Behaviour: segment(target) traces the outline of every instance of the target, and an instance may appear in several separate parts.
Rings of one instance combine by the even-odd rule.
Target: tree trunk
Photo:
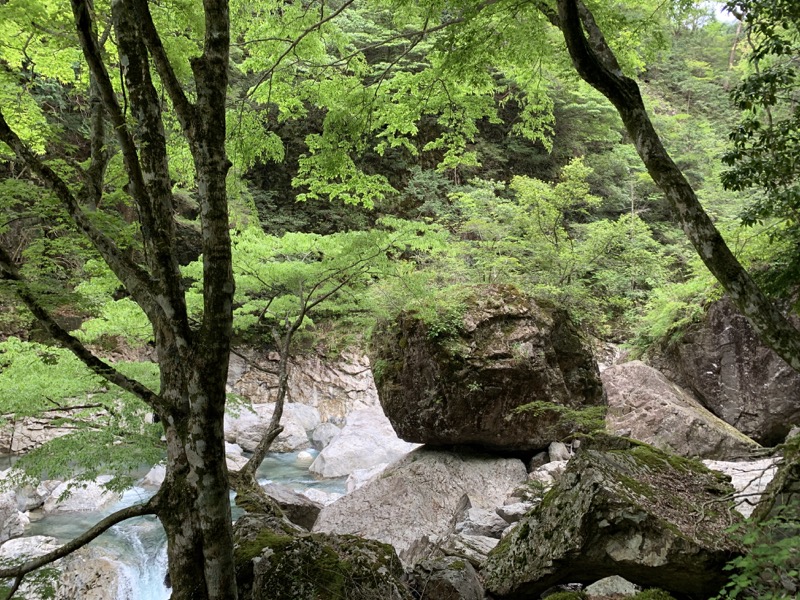
[[[589,10],[577,0],[558,0],[558,17],[548,14],[561,29],[575,68],[584,80],[606,96],[616,107],[640,157],[652,178],[667,198],[684,231],[706,266],[721,284],[741,312],[751,323],[763,342],[771,348],[794,369],[800,373],[800,334],[759,288],[729,249],[721,235],[697,198],[695,192],[665,149],[647,114],[637,83],[623,74],[612,52]]]

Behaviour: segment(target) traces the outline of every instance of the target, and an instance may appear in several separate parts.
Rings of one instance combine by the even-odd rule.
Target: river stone
[[[311,438],[312,444],[317,450],[321,450],[328,446],[332,440],[336,438],[340,434],[341,430],[338,426],[330,422],[322,422],[313,431]]]
[[[308,530],[312,528],[323,505],[322,503],[311,500],[306,496],[284,485],[276,484],[262,484],[261,486],[268,496],[275,500],[284,512],[287,518],[292,522]]]
[[[19,536],[23,533],[26,526],[29,522],[28,516],[18,510],[18,503],[16,495],[13,491],[0,493],[0,543]]]
[[[56,588],[55,600],[117,600],[131,597],[134,591],[128,588],[128,582],[120,575],[123,565],[119,562],[103,556],[96,550],[85,547],[66,557],[59,564],[61,571]]]
[[[653,350],[649,362],[677,384],[692,391],[710,411],[746,435],[766,446],[776,445],[783,440],[793,425],[800,424],[800,373],[796,372],[771,350],[762,344],[749,323],[727,296],[712,304],[702,322],[687,327],[682,336]]]
[[[639,588],[625,579],[615,575],[597,581],[586,587],[583,591],[589,599],[599,597],[603,599],[609,596],[615,597],[620,596],[632,596],[639,592]]]
[[[348,416],[346,422],[339,435],[321,451],[309,468],[311,472],[323,477],[336,477],[345,476],[359,469],[369,469],[383,463],[391,463],[399,459],[418,447],[418,445],[405,442],[398,438],[389,421],[379,408],[380,407],[355,411]]]
[[[120,500],[122,496],[118,493],[106,490],[103,485],[111,480],[111,476],[100,476],[95,481],[87,482],[80,482],[73,480],[63,482],[57,487],[53,491],[44,503],[43,508],[45,512],[78,512],[97,511]],[[61,498],[63,494],[68,494],[65,498]]]
[[[587,444],[569,464],[566,471],[542,502],[511,531],[491,554],[483,571],[487,591],[494,597],[505,600],[533,598],[555,585],[563,583],[590,583],[607,576],[617,575],[644,587],[657,587],[681,595],[706,598],[713,596],[729,578],[723,566],[737,554],[738,545],[726,530],[739,519],[727,499],[734,491],[723,475],[710,471],[698,462],[667,454],[646,445],[610,438],[616,449]]]
[[[607,369],[602,373],[601,378],[608,395],[608,409],[606,421],[608,431],[623,436],[633,438],[674,454],[720,460],[727,460],[750,455],[761,447],[757,443],[708,411],[687,391],[670,382],[662,373],[640,361],[631,361]]]
[[[742,461],[738,462],[705,460],[702,463],[712,470],[724,473],[730,477],[732,485],[736,491],[735,498],[736,510],[746,517],[750,517],[758,504],[763,493],[776,474],[780,460],[776,458],[767,458],[755,461]]]
[[[420,448],[391,466],[379,476],[322,510],[313,531],[356,535],[388,543],[395,547],[403,563],[412,564],[425,557],[431,548],[453,531],[455,522],[468,506],[492,509],[502,504],[512,490],[528,477],[521,460],[490,457],[481,455]]]
[[[380,323],[372,343],[374,368],[380,401],[399,436],[404,440],[432,445],[472,445],[493,450],[529,451],[545,448],[553,441],[562,439],[595,423],[581,409],[601,407],[606,402],[595,359],[565,311],[533,300],[511,287],[494,285],[478,288],[456,334],[438,335],[414,313],[402,313],[393,323]],[[516,412],[521,406],[536,404],[533,410]]]
[[[422,561],[417,565],[413,573],[413,586],[415,590],[415,596],[421,600],[483,600],[484,596],[483,587],[475,570],[470,563],[457,557],[444,557],[436,559]]]
[[[237,407],[238,412],[227,410],[224,418],[225,436],[226,441],[237,444],[244,450],[250,452],[254,451],[267,430],[275,407],[275,404],[254,404]],[[284,410],[280,424],[285,428],[273,443],[270,449],[275,452],[293,452],[311,447],[307,432],[301,420],[296,416],[295,410]]]

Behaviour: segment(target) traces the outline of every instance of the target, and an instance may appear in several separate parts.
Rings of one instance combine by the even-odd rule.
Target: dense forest
[[[77,474],[88,481],[111,471],[115,490],[131,486],[130,470],[167,458],[167,481],[153,500],[118,517],[156,513],[167,530],[173,598],[236,599],[228,493],[231,484],[243,495],[251,480],[230,481],[222,458],[226,376],[231,347],[279,352],[284,378],[287,358],[307,352],[335,357],[349,349],[367,349],[375,326],[414,311],[434,338],[458,331],[470,297],[485,284],[510,286],[547,304],[563,307],[594,347],[623,346],[633,357],[676,337],[727,291],[761,337],[798,371],[800,335],[781,315],[796,315],[800,252],[800,88],[797,84],[800,8],[791,0],[587,2],[335,0],[331,2],[101,1],[7,0],[0,11],[0,420],[65,409],[71,422],[92,414],[94,425],[53,441],[19,461],[33,477]],[[28,571],[0,570],[16,587]]]

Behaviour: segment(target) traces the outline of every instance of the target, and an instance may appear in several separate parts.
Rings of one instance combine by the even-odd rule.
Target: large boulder
[[[277,519],[263,515],[246,515],[238,520],[234,529],[235,556],[239,597],[243,600],[314,600],[329,599],[352,600],[378,599],[385,600],[410,600],[411,596],[402,581],[403,569],[393,548],[388,545],[351,536],[300,533]]]
[[[595,360],[565,311],[533,300],[509,286],[488,286],[477,289],[457,334],[437,335],[419,316],[404,312],[393,322],[380,325],[372,341],[374,370],[381,404],[401,439],[433,445],[467,444],[494,450],[531,450],[545,448],[550,443],[595,424],[605,400]]]
[[[604,445],[587,443],[569,464],[565,473],[539,505],[510,532],[490,555],[483,572],[487,590],[498,599],[534,598],[552,586],[564,583],[589,583],[615,574],[643,587],[656,587],[685,596],[707,598],[714,595],[728,579],[723,567],[739,550],[726,530],[740,518],[732,510],[729,498],[733,491],[725,476],[708,470],[700,463],[665,453],[648,446],[613,438]]]
[[[672,340],[653,351],[649,361],[671,380],[692,391],[706,407],[719,417],[753,439],[764,445],[771,446],[781,442],[794,424],[800,424],[800,374],[791,369],[778,355],[762,344],[745,317],[740,314],[728,297],[724,297],[711,305],[702,323],[688,327],[678,339]]]
[[[689,393],[671,382],[657,370],[639,361],[633,361],[605,369],[601,377],[609,399],[606,421],[608,431],[615,434],[636,439],[668,452],[681,455],[720,460],[726,460],[750,455],[761,446],[708,411]]]
[[[311,472],[322,477],[338,477],[348,475],[359,469],[370,469],[382,463],[390,463],[399,459],[418,447],[418,445],[406,442],[398,438],[389,421],[378,406],[374,408],[358,410],[349,414],[342,430],[319,454],[309,468]]]
[[[420,448],[390,467],[379,476],[332,504],[322,509],[314,527],[315,532],[351,534],[392,544],[405,563],[412,564],[427,556],[434,547],[454,531],[456,522],[470,506],[489,509],[502,505],[513,489],[526,480],[527,473],[523,463],[519,460]]]
[[[0,544],[12,538],[20,536],[29,522],[28,516],[18,510],[18,503],[16,495],[13,491],[0,493]]]

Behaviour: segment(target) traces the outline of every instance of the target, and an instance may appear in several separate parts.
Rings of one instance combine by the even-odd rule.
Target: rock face
[[[703,404],[715,414],[761,444],[772,446],[782,441],[793,424],[800,424],[800,374],[794,371],[772,351],[761,344],[749,323],[737,310],[728,298],[724,298],[712,305],[703,322],[688,329],[681,338],[662,347],[651,357],[650,362],[671,380],[694,392]]]
[[[322,510],[314,527],[314,531],[328,533],[353,534],[391,544],[405,563],[414,564],[428,555],[432,547],[453,532],[456,522],[469,506],[491,509],[501,505],[510,492],[528,477],[523,462],[516,459],[504,459],[420,448],[388,468],[384,473]]]
[[[317,355],[304,355],[292,358],[290,364],[287,401],[317,408],[322,421],[342,422],[347,414],[355,410],[378,406],[378,400],[369,361],[365,356],[346,353],[338,360],[329,360]],[[246,397],[256,404],[274,403],[277,377],[264,371],[276,371],[278,356],[276,352],[264,357],[251,352],[248,358],[257,366],[255,367],[236,355],[231,355],[228,379],[228,391]]]
[[[42,418],[26,417],[15,422],[3,424],[0,428],[0,454],[23,454],[32,450],[51,440],[75,432],[75,427],[53,425],[54,423],[62,420],[66,416],[70,416],[69,412],[65,415],[63,411],[59,412],[44,412]]]
[[[403,571],[394,549],[386,544],[349,536],[317,534],[300,534],[274,518],[265,516],[247,515],[238,520],[234,528],[235,555],[239,596],[243,600],[314,600],[323,599],[360,600],[369,599],[410,600],[410,594],[402,582]]]
[[[359,469],[369,469],[383,463],[394,462],[415,449],[418,445],[405,442],[398,438],[389,421],[379,407],[355,411],[348,415],[345,425],[340,432],[319,454],[309,468],[311,472],[323,477],[336,477],[348,475]]]
[[[413,574],[414,588],[420,600],[484,600],[484,591],[476,572],[470,563],[456,557],[445,557],[440,559],[423,561],[416,567]]]
[[[511,287],[490,286],[476,290],[473,304],[464,315],[462,331],[451,336],[436,336],[425,323],[412,314],[402,314],[395,323],[384,323],[373,338],[373,363],[381,404],[399,436],[404,440],[434,445],[467,444],[495,450],[532,450],[547,447],[549,443],[581,429],[576,411],[603,405],[605,400],[595,360],[564,311],[538,304]],[[515,409],[532,403],[531,410],[517,414]]]
[[[483,572],[487,590],[496,598],[509,599],[532,598],[554,585],[571,582],[588,583],[615,574],[643,587],[657,587],[682,595],[706,598],[714,595],[728,579],[722,567],[737,553],[737,547],[725,531],[737,518],[724,497],[734,491],[722,475],[711,472],[699,463],[663,453],[646,445],[632,445],[619,438],[611,445],[582,449],[541,504],[522,520],[501,542],[491,555]]]
[[[674,454],[711,459],[726,460],[749,455],[761,446],[705,409],[692,395],[666,379],[661,373],[639,361],[633,361],[608,368],[602,373],[601,378],[608,395],[607,428],[609,432],[638,440]]]

